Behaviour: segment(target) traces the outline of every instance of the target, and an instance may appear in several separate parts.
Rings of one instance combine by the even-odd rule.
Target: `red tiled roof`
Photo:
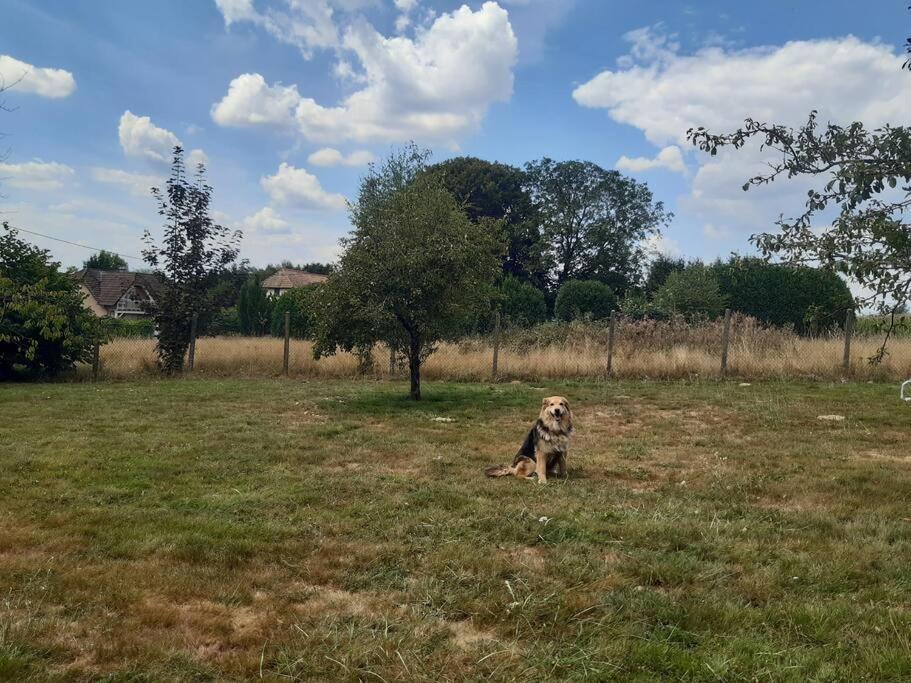
[[[268,289],[290,289],[308,285],[321,283],[327,280],[326,276],[295,269],[283,268],[267,278],[262,284],[263,288]]]

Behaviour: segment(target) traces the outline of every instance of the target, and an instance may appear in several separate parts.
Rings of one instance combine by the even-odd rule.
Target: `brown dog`
[[[504,464],[485,469],[485,474],[490,477],[515,476],[527,479],[536,473],[538,483],[546,483],[548,473],[566,477],[566,458],[573,427],[572,414],[567,399],[560,396],[544,398],[538,420],[532,427],[510,466]]]

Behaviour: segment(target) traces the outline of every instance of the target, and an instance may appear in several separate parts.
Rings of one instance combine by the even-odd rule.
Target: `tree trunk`
[[[409,355],[410,385],[410,398],[413,400],[421,400],[420,375],[420,366],[421,362],[420,353],[421,347],[419,338],[413,335],[410,340]]]

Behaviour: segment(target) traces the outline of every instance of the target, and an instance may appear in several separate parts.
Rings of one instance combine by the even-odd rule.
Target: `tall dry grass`
[[[747,317],[733,317],[728,375],[744,379],[839,379],[847,376],[859,380],[896,380],[911,377],[911,337],[891,340],[886,360],[877,366],[867,362],[882,342],[881,336],[855,336],[852,346],[850,371],[846,374],[842,366],[844,339],[840,335],[806,338],[781,329],[766,327]],[[617,326],[611,375],[620,378],[674,379],[720,377],[722,322],[688,325],[670,321],[622,321]],[[512,331],[503,335],[498,364],[498,378],[505,380],[594,379],[607,377],[608,327],[601,324],[550,324],[527,330]],[[198,339],[194,373],[204,377],[263,377],[282,375],[283,340],[271,338],[216,337]],[[492,346],[490,338],[474,338],[459,343],[442,345],[427,361],[422,374],[427,379],[466,381],[491,380]],[[105,378],[121,379],[157,375],[153,339],[116,339],[101,349],[101,372]],[[289,375],[300,378],[351,378],[359,376],[356,357],[344,353],[317,361],[313,359],[311,342],[291,340]],[[390,378],[388,349],[378,346],[374,352],[374,367],[368,377]],[[399,367],[391,375],[404,377],[404,368]],[[77,374],[85,379],[90,373],[86,367]]]

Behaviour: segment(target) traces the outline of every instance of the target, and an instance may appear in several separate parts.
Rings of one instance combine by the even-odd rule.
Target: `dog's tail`
[[[485,475],[489,477],[500,477],[515,475],[515,468],[506,464],[499,464],[485,469]]]

